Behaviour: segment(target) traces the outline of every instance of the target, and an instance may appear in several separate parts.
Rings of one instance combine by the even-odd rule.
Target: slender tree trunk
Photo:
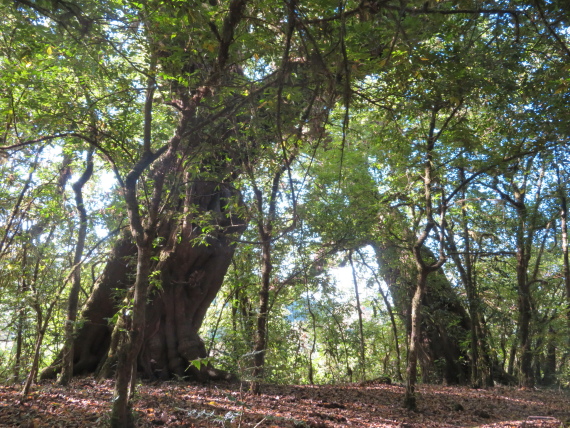
[[[24,319],[23,308],[20,308],[18,312],[17,328],[16,337],[16,349],[12,374],[12,383],[19,383],[20,372],[22,361],[23,334]]]
[[[398,329],[393,308],[385,292],[382,288],[381,283],[375,271],[366,263],[365,259],[359,250],[357,250],[363,264],[369,269],[373,276],[378,286],[378,290],[383,300],[390,318],[395,345],[397,360],[396,376],[399,381],[403,380],[401,369],[401,355],[399,342],[398,335]],[[375,248],[376,252],[378,250]]]
[[[265,360],[266,346],[269,299],[269,291],[271,272],[273,267],[271,261],[271,244],[268,236],[264,236],[262,247],[262,255],[261,288],[259,294],[259,312],[257,317],[256,336],[254,347],[254,367],[252,375],[253,379],[250,389],[252,393],[257,394],[260,392],[260,382],[262,378]]]
[[[520,377],[519,382],[521,387],[532,387],[534,383],[534,376],[532,370],[532,355],[530,331],[530,327],[532,316],[532,312],[530,290],[530,283],[528,278],[529,258],[530,258],[528,241],[532,241],[532,234],[530,231],[528,237],[524,237],[527,226],[527,212],[523,193],[517,192],[516,206],[519,218],[519,222],[516,233],[516,258],[517,262],[516,271],[517,277],[518,307],[519,317],[518,324],[520,355]]]
[[[417,375],[417,369],[418,353],[420,345],[421,329],[421,303],[426,290],[428,271],[424,269],[418,273],[416,288],[411,304],[411,331],[409,340],[408,363],[406,373],[407,376],[404,403],[405,408],[412,410],[417,410],[417,404],[415,390]]]
[[[421,333],[421,307],[423,298],[426,292],[428,274],[438,271],[445,263],[443,230],[439,230],[439,256],[437,260],[428,264],[423,260],[422,249],[426,240],[436,226],[434,217],[433,196],[433,186],[436,180],[433,152],[437,140],[443,129],[436,132],[436,125],[439,108],[434,108],[431,113],[429,132],[426,143],[426,155],[424,165],[423,185],[424,189],[424,204],[426,223],[421,234],[416,241],[412,249],[417,269],[416,289],[411,304],[411,329],[409,343],[406,390],[404,400],[404,407],[415,411],[417,407],[415,388],[417,377],[417,364]],[[441,227],[444,227],[445,213],[446,209],[443,194],[439,214]],[[455,110],[449,118],[455,114]]]
[[[248,164],[247,171],[253,185],[258,214],[257,227],[262,249],[261,272],[261,286],[259,296],[259,310],[257,318],[257,325],[253,356],[254,366],[252,375],[253,379],[250,388],[251,392],[257,394],[260,392],[260,381],[263,376],[267,343],[267,331],[268,317],[270,309],[269,304],[269,293],[271,278],[271,274],[273,269],[272,260],[272,242],[274,222],[276,217],[276,207],[280,181],[283,173],[294,159],[294,153],[287,159],[283,159],[284,164],[275,172],[272,180],[270,194],[268,199],[267,214],[264,214],[264,203],[263,192],[257,185],[252,166]]]
[[[566,296],[566,314],[568,330],[567,337],[567,348],[563,357],[564,363],[570,354],[570,263],[568,237],[568,204],[565,189],[563,189],[559,171],[557,169],[558,187],[560,202],[560,216],[562,241],[563,263],[563,271]]]
[[[480,357],[479,353],[480,345],[480,302],[477,291],[473,266],[474,258],[471,253],[471,240],[468,220],[465,205],[466,195],[465,188],[462,188],[462,210],[461,214],[462,224],[462,236],[464,244],[464,256],[461,258],[455,242],[453,230],[449,229],[447,234],[448,238],[448,245],[451,254],[459,273],[466,292],[470,318],[470,325],[469,323],[470,335],[471,365],[471,383],[473,387],[479,387],[482,383],[482,378],[480,370]],[[460,167],[459,172],[460,183],[466,183],[465,170]],[[492,369],[488,367],[489,372]]]
[[[564,280],[566,292],[567,306],[567,316],[569,329],[570,331],[570,267],[569,254],[567,216],[567,201],[565,197],[561,197],[562,212],[561,217],[562,239],[563,258],[564,270]],[[568,337],[570,341],[570,333]],[[569,343],[569,350],[570,348],[570,342]]]
[[[311,303],[310,298],[308,283],[307,277],[305,275],[304,279],[306,290],[307,304],[307,308],[311,319],[312,331],[313,335],[312,339],[311,348],[309,351],[309,358],[308,376],[310,384],[314,386],[314,379],[313,356],[314,351],[315,353],[317,338],[316,320],[316,316],[313,311]]]
[[[34,301],[33,306],[36,312],[37,327],[37,335],[34,350],[31,368],[21,393],[22,400],[26,399],[30,391],[32,385],[36,380],[39,368],[39,364],[41,352],[41,348],[50,319],[54,308],[59,299],[60,294],[66,286],[67,280],[62,282],[53,299],[47,306],[47,310],[43,311],[40,302],[40,296],[36,287],[38,281],[40,270],[40,262],[44,256],[40,253],[37,257],[34,269],[33,278],[29,283],[29,287],[33,294]],[[55,228],[54,224],[48,236],[48,241],[52,239]]]
[[[556,332],[550,324],[548,333],[546,349],[546,354],[542,381],[543,385],[549,386],[553,385],[556,381],[556,365],[557,359]]]
[[[519,341],[520,336],[517,329],[517,334],[514,335],[514,337],[513,342],[509,351],[508,359],[508,363],[507,374],[512,376],[515,372],[515,363]]]
[[[65,342],[63,350],[62,365],[61,375],[59,381],[60,385],[67,385],[73,376],[74,349],[73,345],[75,329],[75,323],[77,318],[79,299],[79,292],[81,288],[81,261],[85,244],[87,229],[87,213],[84,204],[82,190],[84,185],[90,178],[93,172],[93,147],[87,152],[86,168],[79,180],[72,185],[73,190],[75,194],[76,208],[79,215],[79,227],[73,263],[72,284],[68,299],[67,319],[65,323]]]
[[[123,322],[126,327],[119,342],[117,353],[117,369],[111,417],[111,428],[125,428],[133,426],[130,402],[136,388],[137,359],[143,343],[146,320],[146,313],[149,279],[151,271],[152,244],[156,234],[159,208],[165,176],[181,138],[180,131],[184,129],[185,115],[181,115],[174,135],[161,153],[151,151],[153,100],[155,85],[154,78],[151,73],[147,81],[146,98],[144,109],[143,147],[142,154],[122,183],[131,232],[137,247],[136,279],[133,288],[133,306],[122,309]],[[139,199],[137,193],[137,185],[141,176],[163,152],[167,151],[162,162],[152,173],[154,180],[154,187],[144,222],[141,216]],[[153,73],[156,68],[156,56],[151,56],[150,69]]]
[[[26,399],[30,391],[32,385],[36,380],[39,368],[39,364],[41,352],[41,348],[50,319],[54,308],[59,299],[59,297],[65,287],[67,281],[62,281],[62,284],[57,291],[53,299],[48,305],[47,310],[43,311],[39,302],[39,297],[34,286],[30,287],[34,294],[34,307],[36,311],[37,325],[37,336],[33,356],[32,365],[24,386],[21,393],[22,400]],[[33,281],[34,284],[38,279],[38,276],[41,257],[41,254],[36,263]],[[48,239],[51,239],[51,232],[50,235]]]
[[[534,374],[532,368],[532,361],[533,357],[531,332],[532,308],[530,281],[528,272],[534,236],[534,231],[537,226],[538,210],[544,173],[543,169],[536,184],[536,192],[533,217],[529,218],[529,212],[525,201],[530,172],[534,157],[528,159],[522,175],[522,184],[517,183],[512,176],[509,183],[512,190],[512,196],[501,190],[498,185],[498,179],[496,179],[493,187],[500,195],[502,199],[510,204],[516,211],[518,221],[515,232],[516,252],[516,262],[518,322],[518,344],[520,348],[519,369],[519,386],[524,387],[532,387],[534,383]],[[509,366],[509,373],[512,369],[511,361],[514,361],[514,354],[512,349]],[[535,269],[535,276],[539,270]],[[517,169],[521,166],[516,164]]]
[[[520,355],[520,377],[519,384],[523,387],[532,387],[534,378],[532,371],[532,357],[530,331],[530,326],[532,315],[530,296],[530,290],[527,271],[528,267],[524,244],[520,244],[517,249],[517,271],[518,293],[518,307],[519,315],[518,324]]]
[[[351,268],[355,293],[356,303],[359,325],[359,333],[360,369],[360,376],[361,380],[365,380],[366,376],[366,372],[365,369],[366,365],[365,356],[365,341],[363,327],[363,319],[359,293],[358,284],[355,268],[352,257],[352,253],[350,251],[348,256]]]
[[[39,366],[39,361],[41,353],[41,348],[45,334],[45,330],[43,326],[39,326],[39,329],[35,344],[33,358],[32,362],[32,366],[28,375],[25,383],[21,393],[22,401],[26,399],[30,392],[31,387],[35,381],[37,374]]]
[[[134,287],[134,299],[132,308],[126,309],[122,316],[126,319],[127,330],[122,338],[123,342],[119,349],[117,357],[117,372],[111,417],[111,427],[116,428],[124,428],[133,426],[131,411],[130,400],[134,392],[137,368],[137,358],[143,342],[145,322],[146,307],[148,292],[148,280],[150,273],[150,261],[151,253],[150,242],[143,242],[142,245],[137,245],[137,275]]]
[[[517,248],[517,276],[518,288],[519,330],[520,362],[520,385],[526,387],[532,387],[534,377],[532,371],[532,357],[530,331],[530,326],[532,315],[530,296],[530,289],[527,274],[528,267],[526,262],[527,258],[525,252],[524,244]]]
[[[39,368],[39,364],[41,353],[41,349],[47,328],[56,304],[59,300],[59,297],[63,290],[67,281],[64,281],[56,293],[53,300],[52,300],[44,314],[41,310],[38,303],[36,308],[37,316],[37,334],[32,363],[32,366],[21,393],[22,400],[26,399],[30,391],[31,387],[36,380]]]
[[[157,158],[146,153],[128,175],[124,187],[124,193],[132,234],[136,243],[137,252],[136,277],[133,289],[133,302],[132,307],[123,308],[121,315],[125,329],[121,335],[117,352],[117,367],[116,378],[111,415],[111,427],[116,428],[125,428],[133,426],[130,401],[135,392],[137,367],[137,359],[143,342],[146,323],[146,310],[149,280],[151,271],[152,241],[155,235],[157,210],[153,203],[143,226],[137,194],[137,182],[143,171]],[[160,197],[162,182],[159,177],[155,182],[154,197]],[[147,94],[147,99],[153,97],[150,89]]]
[[[465,268],[465,287],[468,300],[469,310],[471,318],[470,332],[471,356],[472,360],[471,365],[471,383],[473,387],[479,387],[481,383],[479,372],[479,358],[478,335],[479,303],[477,297],[476,285],[474,284],[473,277],[471,249],[471,242],[469,234],[469,227],[467,219],[467,214],[464,206],[462,210],[463,233],[463,237],[465,248],[465,254],[464,258]],[[460,180],[465,181],[464,171],[462,168]],[[465,201],[465,192],[463,192],[463,198]]]
[[[23,303],[19,303],[17,325],[16,347],[15,360],[13,370],[13,382],[18,383],[20,376],[20,372],[22,364],[23,333],[25,317],[25,306]],[[26,277],[23,274],[18,287],[18,301],[23,302],[24,293],[27,289]],[[21,270],[23,272],[25,271],[27,263],[27,245],[24,245],[23,252]]]
[[[477,321],[477,327],[479,343],[479,347],[484,364],[484,369],[481,373],[482,382],[485,387],[493,387],[495,382],[494,375],[495,371],[499,371],[499,368],[496,360],[496,355],[492,355],[486,338],[491,336],[486,328],[484,316],[479,312],[479,318]],[[500,370],[500,372],[504,374],[504,370]]]
[[[111,377],[112,373],[114,373],[117,367],[117,356],[122,336],[127,327],[125,324],[125,317],[119,316],[113,328],[111,335],[109,347],[107,351],[106,356],[98,365],[95,374],[98,380],[101,381],[107,378]],[[126,297],[123,302],[125,307],[127,307],[129,302],[132,297],[132,292],[129,290]]]
[[[380,283],[378,283],[379,290],[382,296],[388,312],[390,318],[394,340],[395,347],[397,360],[396,374],[398,382],[403,380],[401,368],[402,363],[401,360],[401,354],[399,341],[398,334],[398,329],[394,313],[391,305],[387,297],[381,287]]]

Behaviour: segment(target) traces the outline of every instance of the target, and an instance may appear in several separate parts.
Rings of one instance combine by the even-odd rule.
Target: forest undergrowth
[[[263,385],[261,395],[248,394],[246,384],[230,383],[204,385],[179,382],[158,383],[144,383],[138,388],[134,406],[137,427],[171,426],[186,427],[292,427],[296,428],[371,427],[415,428],[426,427],[542,427],[557,428],[570,426],[570,391],[557,389],[523,389],[503,386],[488,389],[435,385],[419,385],[419,407],[417,413],[402,409],[404,386],[383,384],[352,384],[320,386]],[[112,396],[112,382],[97,383],[93,378],[80,378],[74,380],[69,387],[61,387],[52,382],[45,382],[35,387],[27,401],[21,402],[19,388],[12,386],[0,386],[0,427],[38,428],[43,427],[102,427],[108,425],[108,403]]]

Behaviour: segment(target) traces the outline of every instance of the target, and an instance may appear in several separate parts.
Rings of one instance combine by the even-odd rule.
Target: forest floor
[[[402,409],[404,388],[398,385],[372,384],[361,386],[356,384],[327,386],[300,386],[262,385],[262,394],[255,396],[248,393],[245,384],[221,384],[201,385],[176,382],[144,383],[138,388],[135,406],[138,427],[172,426],[185,427],[290,427],[294,428],[373,427],[411,428],[432,427],[542,427],[557,428],[570,426],[570,391],[555,389],[521,389],[509,387],[497,387],[489,389],[472,389],[465,387],[450,387],[438,385],[419,385],[418,390],[418,413]],[[0,426],[29,428],[52,427],[106,427],[112,392],[112,382],[97,383],[91,378],[75,379],[69,387],[61,387],[51,383],[44,383],[35,387],[28,400],[22,403],[19,398],[19,389],[11,386],[0,386]]]

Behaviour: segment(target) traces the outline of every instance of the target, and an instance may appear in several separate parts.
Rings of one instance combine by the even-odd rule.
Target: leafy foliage
[[[133,291],[121,290],[131,309],[114,316],[124,344],[137,344],[129,315],[148,328],[145,308],[165,295],[169,279],[197,287],[199,274],[174,275],[168,263],[179,248],[214,253],[223,241],[231,264],[222,289],[207,297],[193,324],[200,327],[209,355],[187,361],[197,372],[210,370],[214,363],[249,380],[276,383],[346,383],[360,376],[401,378],[406,350],[415,354],[414,341],[421,345],[419,373],[424,381],[470,382],[475,386],[504,383],[569,385],[570,272],[567,235],[569,66],[568,11],[557,2],[523,1],[396,2],[232,0],[204,2],[160,1],[48,2],[32,0],[0,4],[0,118],[3,124],[0,136],[0,379],[15,382],[49,364],[60,347],[79,223],[71,183],[77,181],[89,152],[94,152],[94,177],[83,189],[87,216],[86,248],[80,264],[82,305],[100,282],[118,230],[137,246],[138,262],[125,263]],[[411,298],[423,272],[427,282],[414,308]],[[349,280],[337,272],[350,261],[354,266]],[[414,323],[415,312],[423,317],[417,338]]]

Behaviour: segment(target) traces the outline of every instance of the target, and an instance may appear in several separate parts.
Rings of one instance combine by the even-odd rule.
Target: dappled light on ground
[[[485,390],[456,387],[425,385],[419,387],[419,411],[415,413],[404,410],[401,406],[404,388],[398,385],[373,385],[300,386],[264,385],[259,396],[250,395],[245,384],[202,385],[173,382],[140,385],[135,406],[138,427],[166,426],[193,427],[267,427],[320,428],[349,426],[370,428],[473,427],[489,428],[540,427],[557,428],[570,425],[570,392],[555,389],[545,390],[523,390],[516,388],[499,387]],[[27,401],[21,403],[18,387],[0,387],[0,427],[104,427],[107,423],[112,391],[112,382],[96,383],[92,378],[76,379],[67,389],[48,382],[36,387]]]

